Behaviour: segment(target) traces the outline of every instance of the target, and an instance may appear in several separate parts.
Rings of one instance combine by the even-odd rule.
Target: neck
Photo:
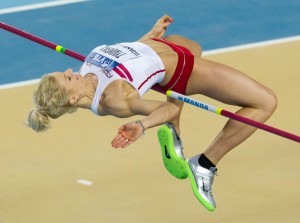
[[[97,77],[96,79],[94,75],[93,76],[87,77],[86,80],[85,90],[80,97],[80,98],[76,104],[75,106],[80,108],[89,109],[91,108],[92,103],[96,90],[98,82]]]

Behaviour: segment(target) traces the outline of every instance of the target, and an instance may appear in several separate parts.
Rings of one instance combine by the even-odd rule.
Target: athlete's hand
[[[164,16],[159,19],[158,19],[156,23],[152,29],[153,35],[154,33],[156,38],[161,38],[164,34],[167,28],[173,21],[173,19],[168,15],[164,15]]]
[[[143,133],[143,129],[140,124],[137,123],[133,121],[134,122],[130,122],[123,125],[118,129],[118,133],[116,137],[113,139],[111,143],[114,148],[124,148],[130,145],[138,139]]]

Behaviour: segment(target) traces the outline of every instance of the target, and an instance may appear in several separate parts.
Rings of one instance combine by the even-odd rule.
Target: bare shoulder
[[[119,97],[107,96],[101,99],[99,109],[101,106],[101,111],[98,110],[98,112],[101,112],[100,115],[109,115],[121,118],[124,118],[129,117],[133,115],[131,111],[130,110],[127,100],[123,97]]]
[[[110,115],[118,117],[129,117],[133,115],[129,106],[128,102],[130,99],[134,99],[139,98],[138,92],[129,84],[126,82],[121,80],[117,80],[117,81],[112,82],[105,90],[102,95],[100,102],[100,104],[98,112],[104,115]]]

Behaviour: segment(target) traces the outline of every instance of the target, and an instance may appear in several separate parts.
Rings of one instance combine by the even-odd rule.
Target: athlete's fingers
[[[169,15],[165,14],[161,19],[158,20],[169,23],[173,22],[173,20]]]
[[[166,26],[170,25],[173,21],[173,20],[170,16],[166,15],[164,15],[164,16],[160,18],[157,22],[158,25]]]
[[[111,145],[116,148],[121,147],[119,146],[123,143],[122,142],[126,140],[122,135],[123,134],[119,134],[112,140]]]
[[[115,148],[124,148],[130,145],[132,142],[131,140],[123,138],[123,140],[118,143]]]
[[[114,141],[118,141],[123,137],[122,134],[117,134],[117,136],[112,140]]]
[[[122,134],[118,134],[112,141],[111,143],[112,147],[117,148],[124,148],[132,144],[134,141],[129,139],[128,137],[124,137]]]
[[[115,149],[121,148],[125,143],[125,140],[121,140],[123,141],[114,142],[116,143],[112,144]]]
[[[160,22],[159,22],[161,26],[162,26],[164,30],[167,30],[167,26],[168,26],[173,22],[172,18],[167,15],[165,15],[165,16],[161,18]]]
[[[134,142],[130,140],[125,140],[125,142],[121,147],[121,148],[125,148],[132,144]]]

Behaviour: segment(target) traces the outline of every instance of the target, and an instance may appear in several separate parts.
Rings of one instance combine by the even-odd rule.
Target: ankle
[[[201,166],[207,169],[214,168],[217,166],[203,154],[205,153],[202,153],[199,158],[198,161],[198,162],[200,165]]]

